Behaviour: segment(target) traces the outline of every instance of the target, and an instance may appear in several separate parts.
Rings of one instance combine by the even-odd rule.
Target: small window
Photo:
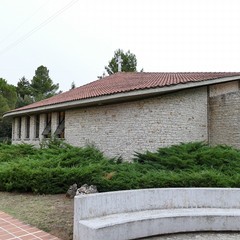
[[[46,114],[46,117],[45,128],[42,134],[45,138],[50,138],[51,136],[51,113],[47,113],[49,114]]]
[[[35,117],[35,138],[39,138],[39,134],[40,124],[40,117],[41,116],[37,115]]]
[[[30,136],[30,116],[26,116],[26,133],[25,131],[26,135],[27,136],[25,136],[28,140]]]
[[[54,135],[59,138],[64,138],[65,136],[64,137],[65,123],[65,112],[59,112],[58,115],[58,125],[56,130],[54,134]]]

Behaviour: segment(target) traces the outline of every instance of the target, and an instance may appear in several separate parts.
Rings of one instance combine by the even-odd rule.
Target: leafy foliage
[[[3,118],[0,122],[0,143],[2,142],[9,143],[11,142],[12,132],[12,125],[11,121],[4,119]]]
[[[4,113],[17,107],[18,108],[49,97],[55,95],[58,88],[58,84],[53,84],[53,83],[49,76],[49,70],[43,66],[39,66],[35,72],[35,76],[33,78],[30,83],[25,77],[21,78],[17,84],[17,87],[12,85],[8,84],[6,80],[0,77],[0,142],[7,141],[10,139],[12,134],[11,121],[2,118]]]
[[[70,185],[76,182],[79,186],[85,183],[97,185],[99,191],[110,191],[142,188],[171,187],[240,187],[240,151],[236,149],[226,146],[218,146],[212,147],[200,142],[176,145],[168,148],[160,148],[156,152],[136,153],[133,163],[116,161],[116,159],[108,159],[98,150],[92,146],[88,146],[84,148],[74,147],[64,143],[60,144],[54,141],[47,145],[41,149],[34,148],[30,145],[12,145],[0,144],[0,191],[11,191],[43,193],[61,193],[66,191]]]
[[[12,85],[8,84],[6,80],[1,78],[0,79],[0,142],[4,141],[11,138],[11,122],[9,121],[3,120],[3,113],[12,109],[16,107],[15,106],[17,99],[16,88]]]
[[[49,70],[44,66],[39,66],[35,72],[35,75],[32,80],[30,85],[31,93],[33,97],[34,101],[38,101],[43,99],[48,98],[56,94],[57,89],[58,91],[59,85],[57,84],[53,84],[53,82],[49,76]]]
[[[56,91],[58,90],[59,86],[58,84],[53,84],[53,82],[49,76],[49,70],[44,66],[39,66],[35,72],[35,74],[30,82],[24,77],[21,78],[17,84],[17,89],[16,87],[18,98],[18,99],[16,107],[21,107],[32,103],[38,101],[48,98],[57,94]]]
[[[5,99],[1,94],[0,96],[0,120],[2,120],[3,113],[9,110],[9,106],[8,105],[6,97]]]
[[[29,81],[24,77],[22,77],[17,84],[17,89],[16,87],[18,98],[16,107],[18,108],[32,103],[33,101],[31,91],[31,87]]]
[[[139,153],[136,153],[135,161],[142,164],[148,164],[153,166],[156,168],[160,168],[165,170],[169,170],[177,172],[184,171],[198,171],[212,169],[226,173],[226,172],[233,171],[239,172],[240,160],[240,151],[231,147],[218,145],[214,147],[209,147],[208,145],[201,142],[196,142],[194,143],[183,144],[171,146],[170,148],[161,148],[156,152],[147,152],[143,154]]]
[[[11,121],[7,120],[3,120],[3,115],[4,113],[17,107],[18,108],[29,104],[55,95],[58,88],[58,84],[53,84],[53,83],[49,76],[49,72],[47,68],[43,66],[39,66],[35,72],[35,75],[30,83],[24,76],[19,81],[16,87],[12,85],[8,84],[6,80],[0,77],[0,142],[2,142],[11,139]]]
[[[4,79],[0,78],[0,94],[6,101],[8,108],[11,109],[15,108],[15,105],[17,100],[16,87],[7,83],[8,82]]]
[[[109,75],[118,72],[118,65],[117,60],[118,62],[118,57],[121,56],[122,62],[121,67],[122,65],[122,71],[125,72],[136,72],[137,70],[137,60],[135,55],[128,50],[125,54],[123,51],[124,50],[119,49],[114,52],[114,57],[109,61],[108,66],[105,66],[105,69]]]

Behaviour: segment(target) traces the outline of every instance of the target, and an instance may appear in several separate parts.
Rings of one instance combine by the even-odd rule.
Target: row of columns
[[[46,119],[47,115],[48,114],[44,113],[43,114],[35,115],[26,115],[17,117],[13,119],[12,128],[12,141],[18,141],[25,142],[38,141],[40,142],[44,137],[42,134],[46,126]],[[58,112],[54,112],[52,113],[51,114],[51,131],[52,137],[58,126]],[[27,129],[27,118],[30,117],[29,132],[29,138],[26,137]],[[39,118],[39,132],[38,135],[36,131],[37,129],[37,122]]]

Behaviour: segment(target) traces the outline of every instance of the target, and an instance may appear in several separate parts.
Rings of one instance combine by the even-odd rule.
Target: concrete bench
[[[74,240],[112,240],[135,239],[150,236],[172,233],[202,231],[240,231],[240,189],[220,188],[167,188],[165,189],[147,189],[124,191],[111,192],[76,196],[74,200]]]

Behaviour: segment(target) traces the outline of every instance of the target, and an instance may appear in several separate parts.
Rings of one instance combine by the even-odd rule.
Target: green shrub
[[[98,191],[112,191],[143,188],[186,187],[240,187],[240,151],[236,149],[226,146],[219,146],[211,147],[201,142],[191,143],[176,145],[166,148],[161,148],[154,152],[136,153],[132,163],[122,162],[121,159],[108,159],[99,150],[92,146],[88,146],[84,148],[73,147],[67,144],[52,141],[50,144],[44,146],[43,148],[37,149],[30,145],[23,144],[17,145],[0,144],[0,191],[10,191],[44,193],[65,193],[70,185],[76,182],[79,186],[86,183],[97,185]]]

